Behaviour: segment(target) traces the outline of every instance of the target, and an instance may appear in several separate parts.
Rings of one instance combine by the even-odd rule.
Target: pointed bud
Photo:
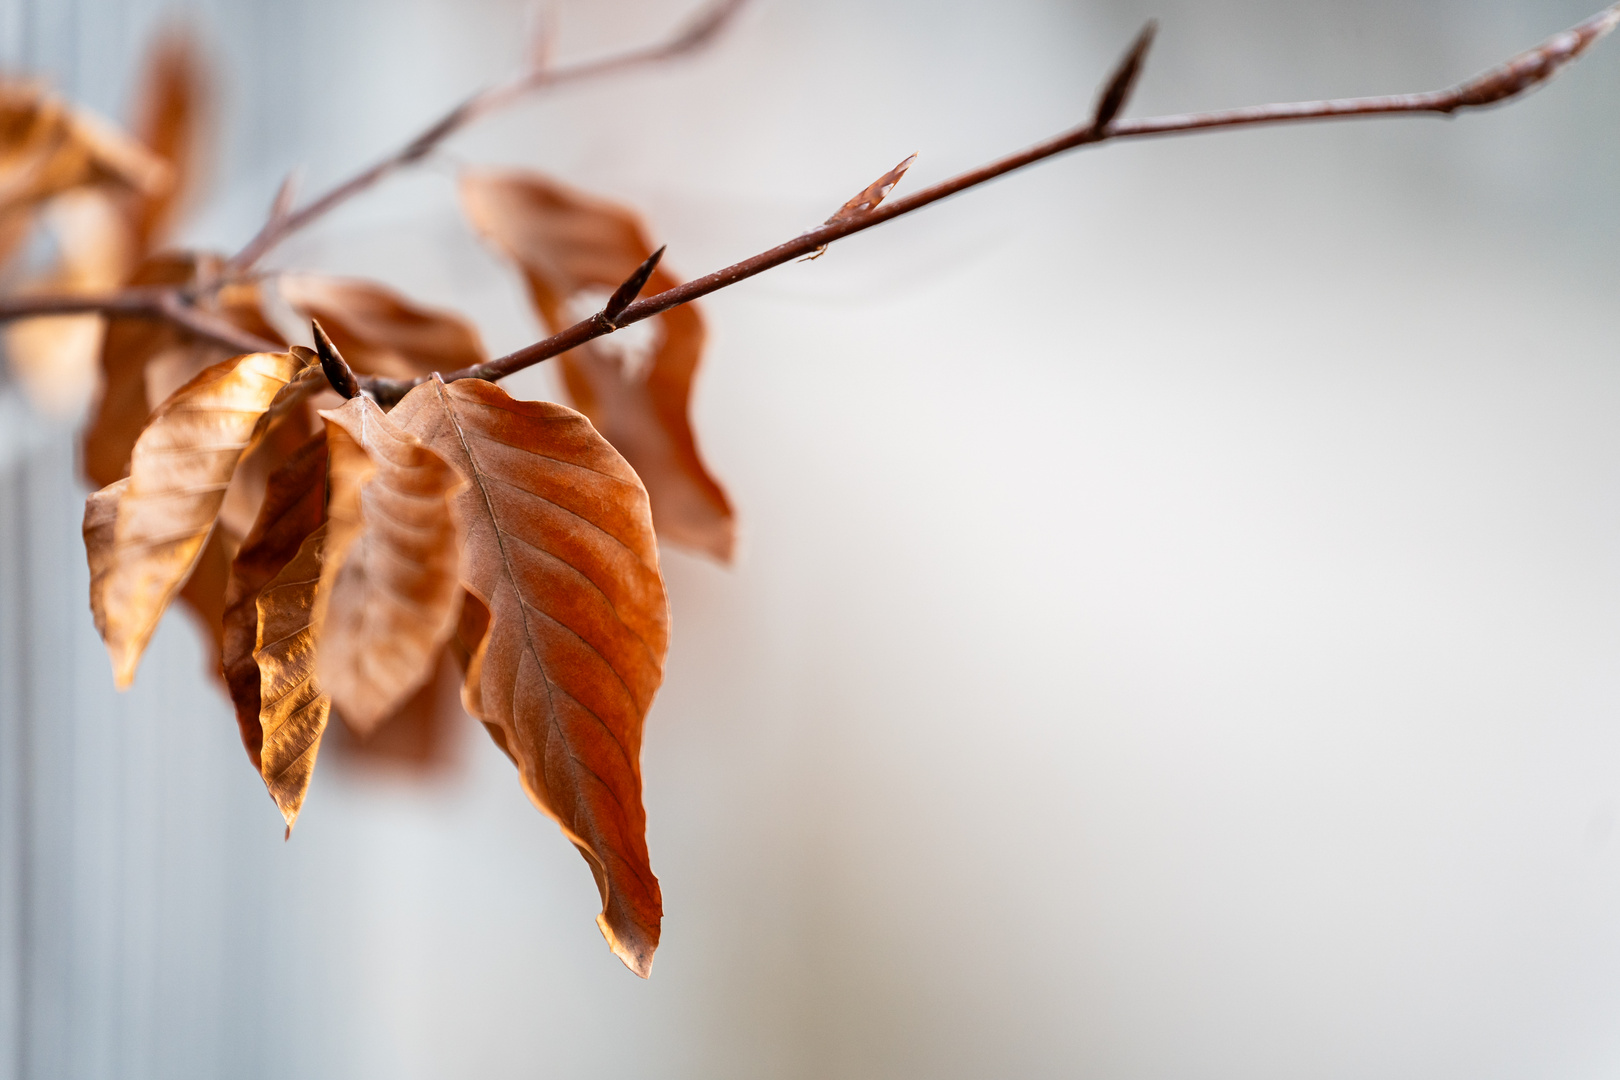
[[[615,291],[606,303],[600,314],[609,325],[616,325],[617,317],[635,301],[658,265],[667,245],[659,248],[648,257]]]
[[[318,321],[312,320],[311,325],[317,353],[328,381],[334,390],[347,400],[355,397],[360,391],[358,380]]]
[[[1139,34],[1132,46],[1116,68],[1106,88],[1099,99],[1092,123],[1092,128],[1099,131],[1105,129],[1120,113],[1127,103],[1142,69],[1148,51],[1156,34],[1157,22],[1151,19]]]

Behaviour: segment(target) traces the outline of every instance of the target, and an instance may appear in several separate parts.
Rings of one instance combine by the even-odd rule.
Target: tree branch
[[[538,90],[609,75],[687,55],[709,44],[748,0],[716,0],[696,15],[684,28],[662,43],[562,68],[551,68],[540,55],[528,70],[510,81],[482,90],[455,107],[398,150],[337,185],[299,209],[271,215],[260,230],[225,266],[226,278],[245,271],[287,237],[394,172],[421,160],[451,135],[476,120]]]
[[[1201,113],[1169,115],[1135,120],[1114,119],[1124,107],[1151,38],[1151,29],[1140,36],[1105,85],[1093,120],[1081,127],[856,216],[832,221],[753,257],[630,304],[610,322],[594,316],[513,353],[443,375],[446,381],[467,378],[497,380],[612,332],[811,253],[835,241],[893,219],[1016,170],[1079,147],[1105,142],[1242,126],[1403,114],[1444,114],[1501,103],[1544,84],[1620,24],[1620,2],[1494,68],[1449,89],[1424,93],[1276,104]],[[372,377],[362,380],[365,388],[384,404],[399,400],[416,382]]]

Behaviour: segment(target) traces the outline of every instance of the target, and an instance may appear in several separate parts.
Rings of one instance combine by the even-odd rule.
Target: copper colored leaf
[[[456,625],[461,588],[458,575],[460,533],[453,499],[465,485],[440,455],[397,426],[372,400],[356,396],[337,409],[320,413],[327,423],[332,485],[321,607],[315,618],[322,638],[317,673],[343,720],[360,735],[369,734],[432,676],[438,658]]]
[[[518,765],[522,785],[537,806],[557,820],[593,869],[604,905],[598,923],[611,948],[637,975],[647,975],[659,935],[662,896],[647,859],[639,758],[644,718],[659,685],[668,641],[668,609],[645,492],[632,469],[581,415],[557,404],[516,401],[492,384],[470,379],[447,384],[434,380],[413,389],[390,415],[434,449],[470,481],[457,500],[465,532],[462,583],[489,610],[489,626],[471,662],[464,701]]]
[[[201,340],[166,321],[144,317],[109,317],[101,351],[102,388],[81,442],[82,470],[93,485],[104,486],[127,474],[131,451],[154,406],[205,368],[229,358],[232,353],[215,343]],[[195,253],[167,253],[149,258],[132,274],[130,285],[194,285],[218,273],[219,258]],[[265,322],[257,284],[241,284],[220,289],[208,310],[243,330],[278,343],[282,338]]]
[[[258,628],[254,658],[260,673],[262,744],[260,770],[268,790],[286,820],[289,834],[303,804],[330,711],[330,698],[321,692],[315,677],[316,634],[312,622],[320,581],[326,528],[324,524],[304,539],[296,554],[263,589],[257,598]]]
[[[244,745],[256,770],[260,767],[263,735],[260,719],[260,673],[253,654],[258,645],[258,597],[265,586],[293,559],[304,539],[322,524],[325,506],[327,459],[325,434],[321,433],[310,439],[270,474],[258,517],[231,564],[223,620],[222,665]]]
[[[689,303],[669,310],[647,322],[564,354],[559,361],[571,400],[634,468],[649,492],[654,521],[662,539],[729,561],[735,544],[735,526],[728,498],[700,459],[688,416],[692,384],[704,346],[705,332],[700,313]],[[587,195],[537,174],[517,171],[475,171],[463,175],[460,192],[468,216],[480,233],[522,269],[533,304],[548,328],[555,332],[589,315],[654,251],[640,220],[627,208]],[[653,338],[643,358],[624,348],[622,342],[650,323]],[[661,263],[642,292],[648,296],[671,288],[678,282]]]
[[[318,319],[347,362],[358,372],[395,378],[413,378],[437,371],[446,372],[483,362],[487,357],[475,327],[452,312],[420,306],[398,293],[374,282],[312,275],[285,275],[277,282],[282,298],[304,318]]]
[[[132,131],[142,144],[169,166],[172,181],[159,193],[143,193],[132,202],[131,224],[142,251],[150,251],[166,235],[179,208],[196,192],[201,164],[206,155],[206,129],[208,125],[211,78],[193,39],[178,27],[159,36],[146,56],[137,92]]]
[[[121,689],[130,683],[142,652],[168,603],[192,573],[202,555],[236,465],[278,392],[297,374],[300,364],[290,353],[257,353],[235,358],[208,369],[174,395],[157,412],[135,445],[130,476],[118,503],[109,568],[92,603],[112,660],[116,682]]]

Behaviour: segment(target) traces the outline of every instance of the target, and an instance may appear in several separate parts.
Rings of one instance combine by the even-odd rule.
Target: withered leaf
[[[234,358],[204,371],[161,406],[135,444],[129,477],[117,504],[108,568],[91,602],[110,654],[118,687],[131,683],[139,658],[169,601],[191,575],[207,544],[233,471],[277,395],[299,371],[302,363],[287,353],[256,353]],[[103,555],[91,552],[91,566]]]
[[[322,525],[326,500],[327,445],[324,431],[309,439],[270,475],[258,517],[231,564],[222,623],[222,669],[235,709],[243,744],[256,770],[260,768],[263,731],[260,721],[260,673],[253,655],[258,646],[258,599],[262,590],[293,559],[304,539]]]
[[[314,617],[321,637],[317,674],[344,722],[361,735],[369,734],[432,676],[438,657],[456,625],[461,588],[458,572],[460,531],[454,497],[465,487],[459,475],[439,454],[399,427],[376,404],[362,395],[320,415],[327,421],[331,487],[321,606]]]
[[[598,923],[613,951],[638,975],[647,976],[659,936],[662,897],[647,856],[639,758],[644,718],[660,683],[668,642],[668,609],[646,495],[634,471],[580,414],[557,404],[516,401],[493,384],[469,379],[447,384],[434,380],[412,389],[390,416],[448,460],[470,484],[456,499],[465,532],[461,571],[463,584],[487,609],[491,620],[470,664],[464,701],[518,765],[522,786],[539,808],[557,820],[591,865],[604,904]]]
[[[317,636],[312,621],[320,584],[326,527],[324,523],[305,539],[294,556],[263,589],[257,598],[258,628],[254,658],[260,674],[261,774],[290,831],[304,802],[330,711],[330,698],[320,690],[315,674]]]
[[[728,562],[735,546],[735,525],[729,501],[700,459],[688,415],[692,384],[704,346],[705,332],[701,314],[689,303],[650,319],[657,339],[645,363],[621,350],[617,334],[563,354],[559,361],[571,400],[633,467],[647,488],[660,537]],[[461,179],[462,202],[475,229],[522,269],[532,301],[545,325],[555,332],[587,316],[654,251],[640,220],[632,211],[524,170],[467,171]],[[678,282],[661,263],[642,292],[648,296],[671,288]]]
[[[418,305],[392,289],[370,281],[301,274],[281,276],[277,285],[283,299],[299,314],[319,321],[345,359],[358,373],[406,379],[424,376],[434,371],[446,372],[483,362],[487,357],[476,328],[453,312]]]

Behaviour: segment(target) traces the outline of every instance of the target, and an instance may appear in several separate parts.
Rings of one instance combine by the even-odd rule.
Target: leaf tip
[[[649,978],[653,961],[656,944],[636,945],[626,941],[612,929],[605,913],[599,913],[596,920],[599,928],[612,951],[632,973],[645,980]]]

